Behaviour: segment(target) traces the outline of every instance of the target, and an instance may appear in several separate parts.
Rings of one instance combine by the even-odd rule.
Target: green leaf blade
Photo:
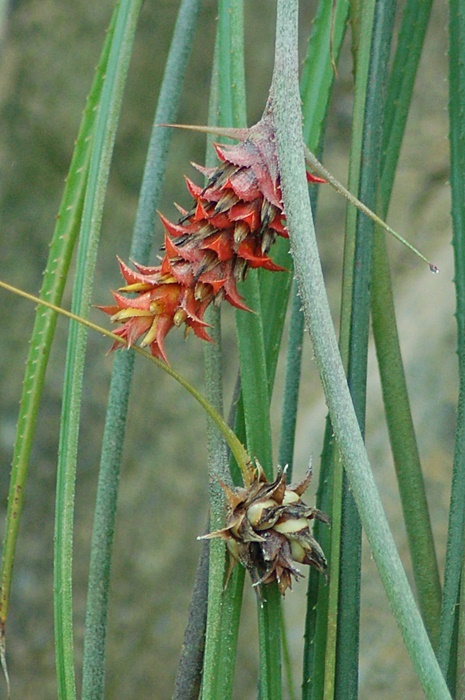
[[[76,695],[75,684],[73,637],[72,588],[72,563],[75,479],[82,385],[87,334],[86,329],[71,321],[69,333],[63,397],[57,478],[55,527],[54,577],[55,635],[58,689],[60,697],[73,699]],[[77,255],[76,275],[73,293],[72,312],[86,318],[89,310],[104,199],[115,135],[132,45],[141,4],[140,0],[129,2],[124,0],[116,8],[117,15],[115,27],[95,130],[92,153],[81,225],[81,232]]]
[[[37,313],[32,335],[24,380],[13,459],[8,504],[6,531],[2,558],[0,614],[0,623],[4,629],[8,613],[12,574],[19,526],[21,519],[30,455],[43,384],[56,324],[56,312],[40,307]],[[58,307],[61,302],[73,251],[79,230],[90,159],[92,139],[115,23],[111,22],[84,111],[63,194],[51,243],[40,296]]]
[[[424,483],[403,365],[396,321],[385,234],[376,229],[374,245],[372,300],[373,331],[379,368],[389,436],[396,471],[420,608],[430,637],[435,644],[438,634],[441,592],[438,566]],[[388,86],[383,132],[383,155],[381,167],[379,212],[383,218],[387,213],[418,67],[431,10],[431,2],[411,0],[406,5]]]
[[[450,176],[452,200],[453,241],[455,272],[454,279],[456,291],[456,316],[458,332],[459,394],[449,518],[444,587],[441,614],[438,656],[441,667],[452,683],[450,669],[455,665],[454,626],[458,623],[457,612],[461,580],[464,555],[465,493],[465,269],[464,265],[465,237],[465,213],[463,197],[465,156],[463,111],[465,104],[464,42],[465,34],[465,15],[463,5],[455,0],[450,1],[449,34],[449,102],[451,172]],[[458,643],[460,660],[464,658],[464,620],[463,609],[460,613],[460,638]],[[462,693],[465,686],[463,671],[459,668],[458,687]]]
[[[108,596],[110,581],[112,548],[121,461],[125,434],[129,395],[134,363],[134,354],[121,352],[115,356],[108,402],[98,480],[89,572],[83,668],[83,698],[98,698],[103,696],[105,679],[106,633],[108,614]],[[130,258],[147,265],[152,241],[153,226],[161,194],[169,146],[171,139],[171,130],[159,128],[157,124],[175,122],[188,58],[199,10],[200,0],[183,0],[178,15],[161,88],[148,150],[130,253]]]

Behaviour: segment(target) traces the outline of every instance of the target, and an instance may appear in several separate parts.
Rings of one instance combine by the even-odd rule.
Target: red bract
[[[215,145],[221,164],[215,168],[196,167],[208,180],[203,188],[186,178],[187,188],[195,201],[191,211],[181,211],[181,218],[174,224],[161,215],[165,231],[164,257],[160,266],[148,267],[135,264],[136,272],[120,262],[121,272],[127,284],[113,294],[116,305],[100,308],[111,316],[111,320],[124,324],[116,333],[127,340],[129,346],[142,336],[141,346],[150,346],[152,354],[167,361],[163,341],[170,328],[184,324],[203,340],[210,340],[203,317],[206,308],[213,302],[218,304],[224,299],[237,308],[248,310],[237,290],[237,282],[243,279],[248,267],[279,271],[285,270],[270,259],[268,253],[277,236],[288,237],[285,227],[272,118],[269,114],[251,129],[242,131],[238,145]],[[309,181],[325,182],[319,178],[308,174]],[[128,298],[120,293],[135,293],[136,297]]]

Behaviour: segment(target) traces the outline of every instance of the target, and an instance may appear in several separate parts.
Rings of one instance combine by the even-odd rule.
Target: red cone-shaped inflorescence
[[[184,325],[203,340],[211,340],[206,329],[208,325],[203,319],[206,308],[213,302],[219,303],[224,299],[237,308],[247,310],[237,290],[237,282],[243,279],[248,267],[279,271],[285,269],[273,263],[268,253],[277,236],[288,237],[285,227],[272,118],[269,114],[251,129],[243,131],[243,139],[236,145],[215,145],[221,164],[215,168],[194,167],[206,177],[206,185],[202,188],[186,178],[187,187],[194,200],[194,205],[190,211],[181,210],[181,217],[175,225],[161,215],[165,231],[164,258],[159,266],[148,267],[135,264],[135,272],[120,261],[121,272],[127,284],[113,294],[116,305],[100,308],[111,316],[111,320],[124,324],[115,332],[130,344],[141,338],[141,346],[149,346],[153,355],[165,360],[164,339],[173,326]],[[308,174],[309,181],[324,182],[319,178]]]

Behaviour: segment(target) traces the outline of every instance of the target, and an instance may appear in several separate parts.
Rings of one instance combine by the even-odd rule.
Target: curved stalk
[[[0,287],[32,302],[50,309],[63,316],[105,336],[123,347],[127,347],[151,362],[164,371],[188,391],[204,410],[221,432],[237,462],[241,470],[245,485],[249,486],[253,479],[254,469],[250,458],[244,447],[235,434],[220,415],[199,391],[169,365],[135,345],[128,347],[126,340],[99,325],[94,323],[67,310],[0,280]]]

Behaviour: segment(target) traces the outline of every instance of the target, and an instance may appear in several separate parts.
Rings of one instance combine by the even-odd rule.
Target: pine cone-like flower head
[[[301,498],[309,484],[312,474],[310,467],[303,481],[286,486],[286,470],[279,470],[277,477],[272,483],[268,482],[260,465],[257,465],[255,477],[249,487],[232,489],[222,483],[227,501],[227,516],[225,528],[211,533],[199,539],[221,538],[226,541],[233,563],[240,562],[249,572],[254,586],[259,590],[260,585],[276,581],[282,595],[291,585],[293,575],[296,579],[301,575],[293,562],[310,565],[326,575],[327,565],[326,559],[320,546],[313,536],[310,528],[313,518],[329,524],[329,518],[322,512],[305,504]]]
[[[135,272],[120,261],[120,269],[126,285],[113,294],[116,305],[99,307],[111,316],[111,320],[124,324],[115,332],[130,344],[142,337],[141,346],[149,346],[153,355],[166,360],[164,340],[171,327],[184,325],[205,341],[210,339],[203,316],[210,303],[225,300],[237,308],[247,310],[237,290],[237,282],[244,278],[248,267],[279,271],[285,270],[273,262],[268,253],[277,236],[288,237],[285,227],[272,117],[268,114],[255,126],[242,132],[243,139],[236,145],[215,145],[221,164],[215,168],[194,167],[207,178],[206,186],[201,187],[186,178],[187,187],[195,202],[189,211],[181,210],[181,216],[176,225],[161,215],[165,231],[164,258],[159,266],[148,267],[135,264]],[[309,181],[324,182],[319,178],[308,174]],[[123,296],[132,293],[137,296]]]

